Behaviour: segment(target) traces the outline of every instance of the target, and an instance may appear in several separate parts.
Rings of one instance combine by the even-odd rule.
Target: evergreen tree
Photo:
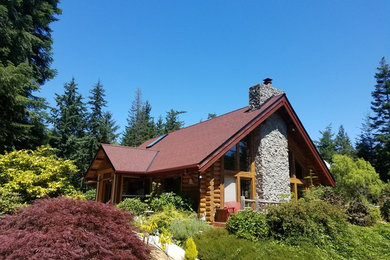
[[[38,89],[38,85],[31,80],[32,74],[32,69],[25,62],[16,67],[12,65],[6,66],[0,65],[0,140],[0,153],[17,149],[27,148],[32,149],[46,142],[45,126],[41,120],[46,116],[40,109],[44,107],[45,104],[42,99],[37,98],[33,99],[26,98],[25,93],[26,89]]]
[[[45,115],[42,111],[46,106],[44,100],[33,95],[45,81],[53,77],[56,72],[49,67],[52,61],[51,47],[52,43],[50,23],[56,20],[55,15],[61,14],[61,10],[57,8],[58,0],[25,0],[23,1],[0,1],[0,8],[0,102],[0,121],[3,125],[0,129],[0,152],[25,148],[34,148],[46,142],[45,126],[43,122]]]
[[[132,104],[127,121],[128,124],[125,129],[125,132],[122,139],[122,144],[128,146],[136,147],[144,142],[149,139],[155,137],[156,133],[155,128],[154,121],[150,114],[151,112],[151,106],[147,100],[144,104],[142,98],[141,90],[137,88],[135,99]]]
[[[156,136],[160,136],[164,134],[165,125],[163,121],[162,116],[160,115],[157,121],[155,126],[156,130]]]
[[[375,74],[376,82],[375,88],[372,94],[373,100],[371,103],[371,108],[374,114],[371,118],[376,143],[375,146],[375,152],[376,160],[375,167],[383,180],[390,179],[390,68],[383,56],[380,62],[380,66],[376,69],[379,71]]]
[[[82,96],[78,93],[77,86],[73,78],[70,83],[64,85],[65,90],[63,95],[56,94],[56,100],[57,106],[52,111],[52,120],[54,127],[52,135],[51,145],[55,148],[57,148],[57,156],[67,159],[74,160],[79,170],[78,174],[72,176],[71,182],[76,188],[80,188],[82,183],[82,178],[90,162],[88,150],[89,137],[86,133],[87,125],[87,118],[86,107],[82,100]]]
[[[351,143],[351,141],[349,137],[345,131],[343,125],[340,125],[338,133],[336,136],[335,141],[334,141],[336,153],[343,155],[352,156],[354,153],[353,147]]]
[[[167,133],[172,132],[177,130],[184,126],[184,121],[182,121],[179,119],[179,115],[187,112],[185,111],[179,111],[171,109],[171,110],[166,113],[164,130],[166,134]]]
[[[374,166],[375,166],[375,162],[374,161],[375,157],[374,153],[375,141],[375,137],[374,139],[372,124],[369,115],[367,115],[363,123],[362,124],[361,133],[359,137],[358,138],[356,145],[356,153],[357,157],[362,158],[367,161],[368,161]]]
[[[105,92],[102,85],[99,80],[98,82],[93,88],[90,92],[89,101],[90,109],[91,111],[88,116],[88,121],[89,139],[90,137],[89,146],[89,159],[92,160],[99,147],[101,143],[114,143],[117,137],[116,131],[118,130],[118,126],[115,125],[115,122],[112,118],[112,114],[109,112],[105,112],[104,110],[107,106],[107,102],[105,99]]]
[[[336,149],[335,142],[333,138],[334,135],[332,131],[332,127],[330,123],[326,128],[325,131],[320,131],[320,132],[322,136],[318,142],[316,142],[316,145],[323,159],[327,161],[328,162],[332,162],[332,158],[335,153],[336,153]]]
[[[206,119],[211,119],[216,117],[217,115],[214,113],[208,113],[208,118]]]

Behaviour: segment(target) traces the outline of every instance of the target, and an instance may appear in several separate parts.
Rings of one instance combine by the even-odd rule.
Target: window
[[[236,168],[236,146],[235,144],[224,156],[224,168],[227,170],[235,170]]]
[[[138,178],[124,177],[123,179],[122,196],[122,200],[126,198],[128,198],[141,197],[145,195],[145,183],[143,178]]]
[[[163,180],[163,191],[166,192],[170,192],[179,193],[181,190],[181,177],[175,177],[173,178],[167,178]]]
[[[240,196],[244,196],[246,200],[247,199],[251,199],[251,193],[252,189],[251,186],[251,182],[252,180],[248,178],[240,178]]]
[[[237,144],[232,147],[224,156],[224,169],[227,170],[238,171],[242,171],[249,172],[250,170],[250,148],[249,150],[250,145],[248,136],[243,139]]]

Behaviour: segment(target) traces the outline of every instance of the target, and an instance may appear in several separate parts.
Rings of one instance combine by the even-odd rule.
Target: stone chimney
[[[269,99],[274,96],[284,94],[284,92],[280,90],[273,87],[272,86],[272,79],[268,78],[264,79],[264,84],[258,84],[249,88],[249,101],[250,111],[258,110],[261,106],[263,104]]]

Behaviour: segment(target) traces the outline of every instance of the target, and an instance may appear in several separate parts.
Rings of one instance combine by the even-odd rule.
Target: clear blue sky
[[[52,26],[54,42],[53,46],[54,60],[52,67],[57,69],[58,75],[42,87],[41,93],[51,105],[55,105],[53,93],[63,93],[63,85],[74,77],[83,96],[87,97],[92,86],[100,79],[106,90],[108,106],[122,131],[137,87],[143,91],[143,98],[151,103],[153,116],[163,115],[171,108],[188,112],[180,117],[189,125],[206,119],[209,113],[222,114],[248,105],[248,87],[261,82],[264,77],[274,78],[274,86],[285,91],[289,99],[312,139],[317,140],[321,131],[331,122],[335,132],[341,123],[353,141],[359,134],[363,118],[370,110],[371,92],[375,85],[374,75],[380,59],[384,55],[390,63],[390,0],[356,1],[247,1],[185,1],[153,0],[121,1],[64,0],[60,5],[64,12]]]

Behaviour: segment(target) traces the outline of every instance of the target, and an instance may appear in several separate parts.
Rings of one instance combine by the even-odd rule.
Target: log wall
[[[222,207],[223,202],[222,195],[222,177],[221,160],[218,160],[208,169],[200,176],[202,176],[200,186],[200,195],[199,212],[199,217],[205,217],[207,221],[213,222],[216,209]]]

